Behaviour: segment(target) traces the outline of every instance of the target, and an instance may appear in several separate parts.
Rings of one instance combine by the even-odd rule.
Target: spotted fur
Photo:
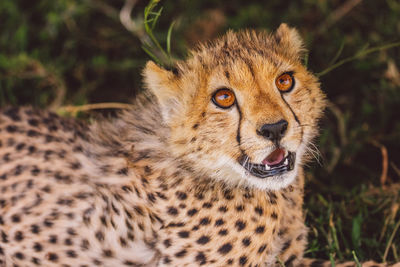
[[[186,61],[177,63],[176,72],[170,72],[150,62],[144,70],[145,83],[148,91],[138,98],[131,109],[121,113],[117,118],[85,125],[77,121],[59,117],[53,113],[25,108],[5,108],[0,115],[0,266],[262,266],[280,266],[278,262],[291,266],[324,266],[318,261],[302,260],[307,237],[302,210],[304,180],[302,166],[306,158],[307,146],[317,131],[317,120],[321,115],[325,101],[316,79],[301,63],[303,48],[297,32],[283,24],[273,35],[262,32],[245,31],[237,33],[229,32],[215,42],[198,47]],[[238,160],[245,153],[253,162],[259,162],[276,148],[273,143],[256,134],[256,130],[265,123],[273,123],[280,119],[288,121],[288,131],[279,146],[296,153],[296,164],[294,170],[264,179],[257,178],[246,172]],[[230,88],[236,94],[236,104],[230,109],[219,109],[211,100],[213,92],[221,87]],[[285,71],[292,71],[297,83],[293,91],[283,95],[275,88],[274,79]]]

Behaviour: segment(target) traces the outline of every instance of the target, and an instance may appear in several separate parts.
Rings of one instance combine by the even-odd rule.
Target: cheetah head
[[[164,124],[170,129],[168,139],[169,150],[177,157],[186,160],[197,173],[203,174],[233,186],[255,187],[264,190],[276,190],[287,186],[294,181],[300,165],[304,163],[307,148],[317,131],[317,121],[321,115],[325,101],[317,80],[302,64],[302,57],[304,53],[302,42],[296,30],[283,23],[274,34],[253,31],[229,32],[218,40],[199,46],[186,61],[178,62],[175,71],[166,70],[151,62],[147,63],[144,73],[146,86],[157,98]]]

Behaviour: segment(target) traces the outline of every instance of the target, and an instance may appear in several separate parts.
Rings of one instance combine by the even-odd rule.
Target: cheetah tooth
[[[284,165],[288,165],[288,159],[286,158],[284,162]]]
[[[270,170],[271,168],[269,165],[265,164],[265,168],[266,170]]]

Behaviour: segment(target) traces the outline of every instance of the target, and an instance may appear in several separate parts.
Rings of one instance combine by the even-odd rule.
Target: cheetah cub
[[[303,166],[309,142],[315,135],[325,101],[317,80],[301,63],[304,47],[296,30],[282,24],[274,34],[253,31],[231,32],[212,43],[199,46],[186,61],[177,63],[175,72],[166,70],[149,61],[143,73],[147,92],[138,98],[131,109],[120,114],[119,118],[109,121],[101,121],[89,126],[51,113],[24,108],[9,108],[2,111],[0,124],[0,266],[254,266],[323,266],[320,262],[304,260],[302,256],[306,245],[307,233],[302,212],[303,194]]]

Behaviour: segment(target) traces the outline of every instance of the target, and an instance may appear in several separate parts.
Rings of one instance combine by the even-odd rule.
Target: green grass
[[[142,45],[157,58],[161,54],[164,61],[185,57],[187,48],[199,41],[210,39],[229,29],[251,28],[274,30],[282,21],[298,28],[309,50],[307,65],[313,72],[321,74],[321,84],[331,103],[321,124],[321,135],[317,143],[320,159],[308,166],[305,193],[306,222],[310,230],[307,256],[335,260],[355,260],[400,261],[400,195],[400,122],[398,112],[400,105],[400,76],[395,67],[400,68],[400,47],[395,47],[366,54],[375,48],[400,41],[400,2],[395,0],[377,1],[362,1],[346,13],[340,13],[349,1],[308,0],[304,1],[261,1],[165,0],[144,16],[147,1],[139,1],[132,11],[132,28],[126,29],[119,20],[119,12],[126,2],[122,0],[69,0],[49,1],[5,0],[0,2],[0,105],[28,105],[59,110],[61,106],[105,102],[128,103],[141,88],[141,69],[150,57],[143,50]],[[325,73],[322,71],[355,56],[358,58]],[[381,178],[386,163],[388,172]],[[162,5],[162,16],[157,14]],[[147,28],[143,28],[143,21],[148,23]],[[387,158],[383,157],[382,152],[387,152]],[[173,31],[170,24],[175,21]]]

